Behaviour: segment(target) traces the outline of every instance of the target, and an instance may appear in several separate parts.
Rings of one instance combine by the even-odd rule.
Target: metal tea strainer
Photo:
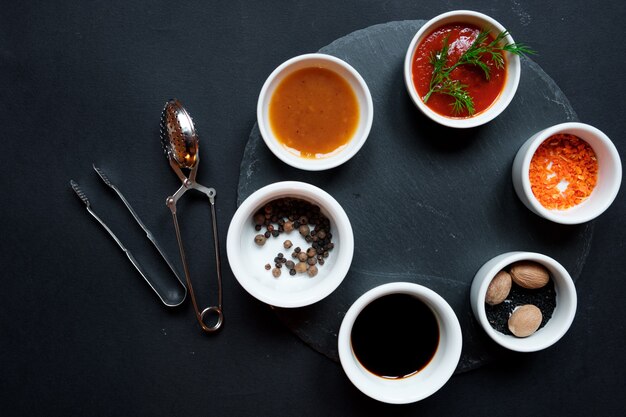
[[[166,103],[162,113],[160,131],[162,145],[171,167],[182,182],[182,186],[171,196],[166,199],[166,205],[171,209],[178,244],[189,294],[191,299],[197,320],[204,331],[209,332],[217,331],[223,323],[221,266],[216,218],[215,203],[216,190],[202,186],[196,182],[196,176],[199,163],[199,140],[192,121],[187,111],[177,99],[170,99]],[[218,290],[218,305],[210,306],[200,312],[191,281],[178,222],[176,208],[176,203],[188,189],[194,189],[204,194],[209,198],[211,210],[212,226],[216,262]],[[207,325],[204,321],[208,313],[212,313],[218,317],[214,325]],[[190,170],[188,177],[183,173],[182,169]]]

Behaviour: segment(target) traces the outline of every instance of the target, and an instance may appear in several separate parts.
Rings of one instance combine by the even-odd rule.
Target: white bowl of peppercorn
[[[436,123],[453,128],[469,128],[482,125],[492,120],[505,110],[515,95],[520,80],[521,68],[519,55],[534,53],[528,46],[515,42],[504,26],[494,19],[482,13],[466,10],[458,10],[441,14],[428,21],[419,29],[407,49],[404,65],[404,78],[407,92],[418,109]]]
[[[574,319],[577,306],[577,298],[575,286],[570,275],[562,265],[551,257],[538,253],[517,251],[505,253],[494,257],[483,265],[476,274],[472,283],[470,295],[471,305],[474,315],[489,337],[505,348],[520,352],[532,352],[544,349],[554,344],[564,336]]]
[[[248,293],[259,300],[273,306],[287,308],[301,307],[318,302],[330,294],[341,284],[351,265],[354,249],[354,239],[350,221],[340,204],[329,194],[320,188],[304,182],[287,181],[270,184],[256,191],[242,203],[231,220],[227,237],[227,256],[235,278]]]

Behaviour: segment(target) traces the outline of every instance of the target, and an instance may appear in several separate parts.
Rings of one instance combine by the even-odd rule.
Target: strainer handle
[[[218,275],[218,305],[208,307],[201,311],[198,306],[191,280],[183,244],[176,212],[176,200],[172,197],[168,197],[166,204],[170,209],[172,214],[175,231],[184,272],[189,294],[192,302],[196,318],[203,331],[210,333],[214,332],[221,328],[224,318],[222,308],[221,268],[220,262],[216,223],[215,217],[214,200],[211,198],[211,208],[213,231],[213,235],[215,240],[216,256],[216,260]],[[216,323],[209,327],[204,321],[208,316],[209,313],[213,313],[218,316]]]

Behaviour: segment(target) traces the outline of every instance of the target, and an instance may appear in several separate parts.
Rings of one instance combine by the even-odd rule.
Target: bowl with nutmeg
[[[472,283],[470,295],[471,305],[474,315],[485,331],[496,343],[510,350],[521,352],[532,352],[544,349],[559,341],[570,327],[575,315],[577,304],[576,290],[571,276],[561,264],[552,258],[538,253],[517,251],[501,254],[486,262],[477,272]]]

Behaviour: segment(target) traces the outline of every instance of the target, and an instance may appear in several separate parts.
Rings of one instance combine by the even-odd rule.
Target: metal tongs
[[[215,189],[202,186],[196,182],[196,176],[199,163],[199,140],[190,116],[186,110],[177,99],[170,99],[166,103],[162,113],[160,132],[162,145],[171,167],[182,182],[182,186],[171,196],[166,199],[166,205],[171,211],[181,258],[184,270],[187,286],[194,309],[197,321],[205,332],[215,332],[220,328],[223,322],[222,297],[222,287],[221,266],[215,207],[215,199],[216,193]],[[212,226],[217,274],[218,292],[218,305],[210,306],[201,311],[199,310],[191,280],[177,217],[176,203],[188,189],[194,189],[206,195],[209,199],[211,210]],[[218,316],[216,323],[212,325],[205,324],[204,320],[206,315],[211,312]],[[181,169],[188,169],[190,175],[186,176]]]
[[[176,278],[176,285],[172,285],[162,280],[158,280],[148,274],[137,260],[114,233],[94,211],[86,194],[74,180],[70,180],[71,187],[85,205],[89,214],[97,220],[113,239],[127,256],[132,264],[165,305],[169,307],[179,306],[185,299],[187,292],[185,287],[180,277],[149,229],[146,227],[130,204],[115,184],[114,185],[102,169],[92,165],[95,171],[106,185],[114,190],[138,224],[146,234],[146,236],[151,242]]]

